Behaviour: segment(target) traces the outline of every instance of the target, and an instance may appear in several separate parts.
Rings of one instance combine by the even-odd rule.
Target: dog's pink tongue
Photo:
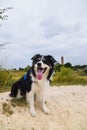
[[[42,79],[42,75],[43,73],[40,69],[37,74],[37,79],[40,80]]]

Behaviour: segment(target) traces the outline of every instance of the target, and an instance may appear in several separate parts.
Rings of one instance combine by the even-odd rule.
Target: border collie
[[[40,101],[40,102],[42,106],[42,108],[45,114],[49,114],[50,112],[46,105],[45,94],[46,88],[50,87],[49,86],[49,84],[51,80],[53,72],[54,64],[56,61],[52,56],[48,55],[42,55],[38,54],[32,57],[32,66],[28,71],[21,79],[14,83],[13,84],[11,90],[10,96],[12,97],[16,97],[19,98],[25,96],[26,96],[26,99],[29,104],[30,110],[30,112],[32,116],[36,116],[36,112],[35,110],[34,103],[35,99],[39,101]]]

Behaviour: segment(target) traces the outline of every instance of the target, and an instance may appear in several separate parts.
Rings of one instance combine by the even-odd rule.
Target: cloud
[[[86,55],[87,45],[87,25],[86,27],[87,21],[87,9],[86,4],[87,6],[87,1],[85,0],[70,0],[72,1],[66,0],[56,0],[52,1],[48,0],[29,0],[23,1],[19,0],[15,0],[9,1],[11,0],[5,0],[7,1],[2,1],[0,7],[2,8],[11,6],[14,8],[6,13],[9,15],[8,20],[1,22],[2,26],[1,28],[0,26],[0,42],[11,42],[11,44],[7,45],[4,50],[0,50],[0,61],[5,60],[9,68],[10,67],[21,67],[31,64],[31,60],[30,60],[33,55],[37,53],[46,54],[50,54],[54,56],[59,62],[60,60],[61,55],[63,55],[65,59],[65,62],[69,62],[69,61],[73,64],[86,64],[87,59],[85,55]],[[7,59],[4,57],[8,57]]]

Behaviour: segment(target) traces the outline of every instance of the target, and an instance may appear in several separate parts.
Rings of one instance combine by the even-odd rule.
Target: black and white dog
[[[52,77],[53,72],[54,64],[56,61],[52,56],[48,55],[43,55],[45,56],[38,54],[32,57],[32,62],[33,60],[32,66],[29,70],[21,79],[14,83],[11,89],[10,97],[11,95],[11,97],[15,97],[19,98],[25,96],[26,96],[27,102],[29,103],[30,111],[30,112],[32,116],[36,116],[36,113],[34,105],[34,99],[39,100],[41,102],[42,108],[44,112],[44,113],[48,114],[50,113],[48,108],[46,107],[45,92],[46,90],[49,86],[50,81]]]

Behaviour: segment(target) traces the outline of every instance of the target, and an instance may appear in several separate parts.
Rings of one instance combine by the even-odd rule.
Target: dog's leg
[[[42,108],[45,114],[50,114],[50,112],[46,105],[46,101],[44,95],[42,97]]]
[[[29,103],[30,110],[30,114],[34,117],[36,116],[36,112],[34,106],[34,93],[33,92],[30,92],[26,93],[27,102]]]
[[[23,95],[22,97],[21,93],[19,88],[18,91],[16,98],[17,96],[17,99],[23,98]]]

